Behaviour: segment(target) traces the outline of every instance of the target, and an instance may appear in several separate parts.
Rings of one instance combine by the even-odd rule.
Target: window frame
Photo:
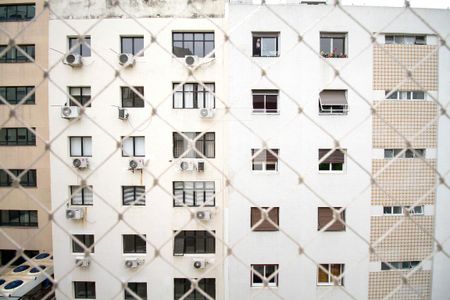
[[[259,207],[250,207],[250,229],[254,232],[274,232],[279,231],[280,209],[280,207],[262,207],[260,208],[268,212],[268,216],[277,226],[272,225],[268,220],[264,220],[262,213]],[[255,214],[259,214],[260,218],[254,220],[254,216],[254,212],[256,212]],[[257,224],[262,218],[263,220],[257,227],[253,228],[255,224]]]
[[[36,15],[36,4],[34,3],[11,3],[9,4],[1,4],[0,7],[0,12],[4,7],[5,18],[0,18],[0,22],[26,22],[32,20]],[[17,18],[18,14],[17,14],[19,7],[25,8],[26,12],[25,13],[25,17],[23,18]],[[15,13],[16,18],[10,18],[11,14],[12,13],[7,10],[12,10],[10,9],[14,9],[16,14]]]
[[[172,82],[172,89],[173,93],[172,98],[172,109],[200,109],[204,108],[215,109],[216,104],[214,93],[216,92],[215,87],[215,82],[202,82],[202,84],[209,88],[214,94],[210,93],[210,92],[205,89],[200,83],[194,82],[188,82],[184,83],[180,86],[180,82]],[[192,107],[186,107],[186,93],[192,93]],[[182,97],[182,107],[178,107],[176,104],[176,95],[181,93]],[[207,103],[206,98],[208,93],[211,95],[213,100],[212,99],[213,104],[212,107],[206,105]],[[185,88],[190,85],[192,85],[192,91],[186,90]],[[204,98],[200,102],[204,103],[202,107],[199,106],[199,98]],[[200,86],[202,90],[199,90]]]
[[[327,226],[328,226],[327,229],[322,231],[323,232],[345,232],[346,230],[346,209],[345,209],[341,211],[342,207],[333,207],[334,210],[338,211],[340,211],[340,217],[343,221],[343,223],[338,220],[337,220],[333,222],[334,211],[330,208],[332,207],[318,207],[317,209],[318,223],[317,227],[317,231],[320,231]],[[320,216],[321,218],[320,211],[326,209],[327,209],[331,210],[331,219],[325,224],[322,225],[320,222]],[[338,227],[336,230],[334,227]],[[337,226],[342,226],[339,228],[340,227]]]
[[[31,105],[35,104],[35,86],[0,86],[0,95],[4,94],[4,97],[2,96],[7,103],[11,105],[16,105],[20,103],[21,106],[22,105]],[[24,91],[22,91],[22,95],[24,92],[24,97],[20,99],[18,99],[19,89],[24,89]],[[14,99],[8,99],[8,95],[12,96],[11,95],[11,93],[15,95]],[[20,102],[27,96],[29,97],[26,100],[21,103]],[[0,101],[0,105],[5,105],[4,101]],[[8,90],[13,91],[13,92],[8,93]]]
[[[36,146],[36,135],[32,132],[36,131],[36,127],[32,127],[32,131],[27,128],[28,127],[3,127],[1,128],[0,129],[0,146]],[[13,143],[9,141],[10,133],[8,132],[15,132],[14,137],[15,138],[14,143]],[[19,142],[19,137],[21,136],[25,136],[25,140],[23,144]],[[26,131],[20,135],[19,136],[19,131]],[[1,140],[3,137],[3,132],[5,132],[4,136],[5,140]]]
[[[4,55],[0,57],[0,64],[5,63],[31,63],[35,61],[36,48],[34,44],[22,44],[18,45],[13,46],[15,47],[10,47],[10,49],[6,51]],[[18,48],[20,48],[32,58],[34,60],[30,60],[19,51]],[[4,51],[4,49],[8,48],[8,45],[0,45],[0,53]],[[19,54],[19,59],[18,57]],[[10,58],[7,57],[9,56]]]
[[[421,216],[425,215],[424,209],[425,211],[424,205],[406,206],[392,206],[388,205],[390,206],[383,206],[383,215],[386,216],[403,216],[405,215],[404,210],[406,209],[408,210],[410,215],[413,216]],[[416,209],[419,209],[420,207],[420,212],[416,212]]]
[[[127,36],[129,35],[122,35],[124,36],[120,36],[120,53],[123,53],[130,54],[136,57],[143,57],[144,55],[145,50],[145,46],[144,42],[145,40],[143,35],[133,35]],[[132,44],[131,45],[131,52],[124,52],[124,39],[131,39]],[[138,40],[141,39],[142,41],[142,49],[137,50],[136,47],[136,41]]]
[[[140,93],[143,97],[140,97],[139,94],[135,93],[130,87],[126,86],[121,86],[121,107],[124,108],[144,108],[145,106],[145,101],[144,86],[133,86],[134,89]],[[128,99],[125,99],[125,94],[128,93]],[[126,104],[124,103],[130,102],[131,100],[131,105]]]
[[[385,44],[388,45],[427,45],[427,37],[426,35],[406,34],[386,34],[384,35],[385,39]],[[405,38],[414,38],[414,43],[407,43],[405,42]],[[421,40],[423,39],[423,44],[422,42],[418,42],[418,39]],[[388,36],[390,41],[388,43]],[[400,43],[400,39],[402,40]]]
[[[393,100],[408,101],[406,100],[413,101],[423,101],[427,100],[427,91],[405,90],[385,90],[385,100]]]
[[[70,96],[68,100],[69,107],[70,106],[78,106],[80,105],[84,107],[91,107],[92,105],[92,100],[91,102],[92,97],[92,93],[91,86],[69,86],[68,89],[68,93]],[[80,95],[75,95],[73,94],[75,89],[79,89],[80,91]],[[79,103],[78,105],[72,98],[76,99]]]
[[[122,205],[125,206],[145,206],[146,204],[146,193],[145,186],[143,185],[125,185],[127,186],[122,186]],[[129,203],[125,202],[125,199],[126,189],[132,189],[133,195],[133,199],[134,200]],[[143,189],[143,196],[140,196],[137,190],[139,189]],[[141,197],[140,199],[138,198]]]
[[[191,135],[195,135],[192,140],[196,140],[195,143],[196,144],[195,148],[207,158],[211,159],[215,158],[216,147],[215,140],[216,142],[215,136],[215,132],[182,132],[185,136]],[[181,156],[188,148],[189,141],[186,140],[182,135],[177,132],[173,132],[173,154],[174,158],[180,158]],[[196,152],[192,149],[183,156],[183,159],[192,158],[203,158]],[[212,144],[213,145],[212,150],[213,154],[207,153],[208,145]],[[202,149],[197,149],[197,143],[201,143],[203,145]],[[178,143],[182,143],[182,147],[179,146]],[[197,139],[200,134],[202,136]],[[180,152],[179,148],[182,150]]]
[[[381,262],[381,266],[380,270],[383,271],[393,271],[404,270],[408,270],[412,269],[416,267],[420,264],[420,261],[398,261],[394,262]],[[390,267],[388,264],[388,263],[391,265]]]
[[[316,279],[317,283],[317,286],[330,286],[335,284],[331,275],[334,275],[331,270],[331,266],[335,266],[338,265],[339,267],[339,276],[337,276],[337,277],[341,276],[344,272],[345,268],[345,264],[333,263],[329,263],[327,264],[320,264],[320,266],[327,266],[327,268],[323,267],[328,270],[327,271],[327,272],[322,271],[322,270],[318,265],[317,270],[317,275]],[[319,276],[320,276],[320,272],[324,272],[327,276],[327,282],[321,282]],[[344,277],[342,276],[339,281],[337,285],[344,286]]]
[[[185,294],[190,290],[192,285],[191,281],[187,278],[174,278],[174,299],[179,300],[177,297],[181,297]],[[216,278],[201,278],[198,282],[198,287],[207,294],[213,299],[217,298],[216,297]],[[207,300],[207,298],[196,289],[193,289],[191,293],[183,299]],[[183,289],[181,293],[177,293],[179,289]],[[177,280],[179,285],[184,285],[181,287],[177,286]],[[210,294],[211,290],[213,293],[213,295]],[[211,286],[207,286],[212,284],[212,288]]]
[[[145,157],[145,136],[123,136],[121,137],[122,149],[122,157]],[[132,155],[127,154],[129,153],[124,152],[124,140],[126,140],[127,139],[132,139],[132,143],[133,145],[132,147],[133,151]],[[138,139],[142,139],[143,145],[144,145],[143,150],[143,154],[136,154],[136,140]]]
[[[173,249],[173,256],[183,256],[187,254],[196,254],[194,255],[203,254],[215,254],[216,250],[216,239],[214,235],[205,230],[183,230],[178,232],[174,230]],[[199,245],[198,240],[203,239],[203,249],[197,249]],[[183,251],[177,251],[182,249],[176,249],[181,246],[180,243],[182,243]],[[214,230],[210,231],[215,234]],[[194,248],[191,250],[187,248]]]
[[[18,227],[37,228],[39,227],[38,214],[38,210],[12,210],[2,209],[0,212],[0,227]],[[8,220],[5,220],[6,214]],[[27,221],[23,220],[24,217]]]
[[[127,282],[127,288],[131,290],[137,295],[140,297],[138,298],[137,298],[130,293],[125,289],[124,290],[124,299],[127,300],[138,300],[136,299],[143,300],[147,300],[147,282]],[[143,292],[143,294],[141,293],[139,292]]]
[[[262,148],[252,148],[251,150],[252,172],[258,172],[277,173],[279,170],[279,161],[278,157],[280,154],[280,149],[278,148],[271,148],[269,149],[278,155],[275,156],[266,149],[262,149],[262,150],[257,156],[253,156]],[[267,169],[268,163],[267,157],[267,153],[268,153],[272,156],[270,157],[275,157],[274,163],[273,164],[274,168],[272,169]],[[264,155],[264,162],[263,160],[259,161],[259,157],[260,155]],[[257,169],[254,167],[260,164],[261,168],[262,169]]]
[[[146,234],[126,234],[122,234],[122,246],[123,254],[146,254],[147,252],[147,247]],[[144,250],[140,249],[142,246],[142,244],[138,244],[143,242],[143,244]],[[131,245],[125,245],[129,242],[131,242]],[[141,237],[141,235],[145,238],[143,240]],[[132,248],[131,250],[126,250],[129,249]],[[130,240],[127,239],[130,238]]]
[[[320,32],[319,37],[319,52],[323,58],[348,58],[348,32]],[[336,53],[334,53],[335,45],[335,39],[343,40],[343,50],[340,54]],[[329,50],[330,51],[324,51],[328,49],[322,49],[322,40],[324,39],[330,39]]]
[[[214,30],[212,31],[172,31],[172,54],[177,57],[183,58],[188,55],[198,56],[199,58],[203,58],[209,55],[210,59],[215,57],[215,34]],[[181,43],[182,47],[177,47],[185,50],[187,49],[192,53],[181,55],[175,51],[175,43]],[[202,43],[202,48],[199,53],[195,51],[196,47],[195,45],[196,41],[198,43]],[[206,54],[207,49],[206,45],[212,43],[212,50]],[[184,48],[185,44],[189,44],[192,43],[192,49]],[[202,39],[196,39],[196,34],[201,34],[203,35]],[[212,34],[212,40],[205,37],[209,34]],[[189,39],[184,36],[188,35],[192,35],[192,39]],[[181,34],[181,39],[176,38],[176,35],[178,35]]]
[[[72,281],[73,283],[74,298],[77,299],[96,299],[96,282],[94,281]],[[85,291],[84,292],[85,296],[80,295],[78,289],[80,288]]]
[[[81,56],[82,57],[91,57],[91,35],[87,35],[83,37],[83,42],[80,40],[78,36],[69,36],[67,37],[68,41],[68,52],[72,54],[77,54]]]
[[[71,244],[72,254],[83,254],[85,253],[83,247],[78,244],[75,240],[75,238],[78,239],[88,250],[90,247],[90,253],[93,254],[95,253],[95,235],[93,234],[81,233],[83,234],[71,234],[71,239],[70,237]]]
[[[215,181],[173,181],[172,183],[173,207],[186,207],[184,206],[193,207],[215,207]],[[186,193],[192,190],[192,196],[193,202],[192,200],[193,205],[186,204]],[[184,205],[176,204],[179,202],[175,199],[177,198],[176,191],[182,191],[183,203]],[[200,204],[198,204],[197,193],[202,191],[204,201]],[[207,192],[213,192],[212,201],[207,201]],[[202,182],[203,188],[197,188],[195,184],[198,184]],[[207,188],[206,186],[208,183],[213,185],[212,189]],[[191,183],[192,183],[192,189],[191,189],[185,185]],[[182,188],[177,187],[176,184],[183,184]]]
[[[250,281],[250,287],[264,287],[264,279],[268,279],[271,275],[267,276],[267,266],[274,267],[274,272],[270,274],[276,273],[276,275],[272,277],[269,281],[267,285],[268,288],[278,287],[279,281],[279,264],[251,264]],[[263,267],[263,274],[261,274],[264,278],[260,278],[256,272],[255,274],[255,267]],[[259,280],[263,281],[260,283],[254,283],[255,275]]]
[[[92,136],[69,136],[69,151],[70,157],[92,157]],[[72,141],[76,139],[80,139],[80,144],[81,150],[80,148],[81,155],[76,155],[72,153]],[[85,153],[86,151],[84,150],[89,142],[90,141],[91,146],[90,144],[91,153],[89,154]]]
[[[280,57],[280,32],[252,32],[252,57]],[[268,50],[270,51],[269,55],[263,55],[264,49],[264,40],[268,39],[273,40],[275,40],[275,50]],[[259,48],[258,45],[258,39],[259,41]]]
[[[405,149],[397,148],[387,148],[385,149],[384,150],[384,159],[408,159],[421,158],[425,159],[426,151],[426,149],[424,148],[413,149],[414,151],[410,149],[406,149],[402,154],[401,152]]]
[[[256,89],[252,89],[252,113],[254,114],[271,115],[280,114],[279,104],[279,100],[280,96],[279,90],[275,89],[271,90],[271,89],[266,90]],[[267,109],[268,96],[276,96],[276,108],[275,110],[268,108]],[[255,96],[263,96],[263,98],[264,108],[262,109],[255,108]]]
[[[94,195],[93,190],[93,186],[88,186],[82,187],[79,185],[70,185],[69,188],[70,202],[71,206],[93,206],[93,199]],[[78,194],[79,193],[81,193],[81,199],[82,203],[80,204],[74,203],[74,196]],[[86,202],[88,197],[85,193],[92,193],[91,196],[92,202],[90,203]],[[78,192],[75,191],[79,190],[78,191]]]
[[[347,158],[347,153],[346,149],[336,149],[330,154],[328,154],[332,149],[326,148],[319,148],[318,168],[318,172],[320,173],[327,174],[339,174],[344,173],[346,172]],[[327,162],[327,160],[337,151],[341,153],[342,153],[344,158],[344,162]],[[320,158],[320,150],[328,150],[327,154],[323,156],[329,156],[325,159]],[[335,168],[342,164],[341,169],[332,169]],[[323,169],[324,165],[328,165],[328,169]],[[322,170],[321,168],[322,165]]]
[[[30,169],[22,175],[20,179],[20,185],[25,188],[33,188],[37,187],[37,170],[35,169]],[[11,187],[13,182],[12,178],[10,176],[4,169],[0,169],[0,188],[3,187]],[[25,169],[10,169],[8,170],[16,176],[16,177],[20,175],[24,170]]]

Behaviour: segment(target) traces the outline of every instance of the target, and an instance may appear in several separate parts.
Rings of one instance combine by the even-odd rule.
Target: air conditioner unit
[[[186,55],[184,59],[185,64],[187,67],[191,67],[191,68],[196,66],[197,65],[199,60],[198,56],[190,55]]]
[[[64,106],[62,107],[61,108],[61,117],[67,119],[71,119],[78,118],[80,115],[80,108],[77,106]]]
[[[89,267],[90,263],[90,259],[86,257],[77,257],[75,260],[75,262],[78,267],[85,268]]]
[[[119,55],[119,63],[124,66],[126,67],[133,66],[135,62],[135,58],[134,58],[133,54],[127,53],[123,53]]]
[[[214,116],[214,109],[210,108],[201,108],[200,111],[200,117],[203,118],[207,119],[208,118],[213,118]]]
[[[211,212],[207,210],[203,210],[201,211],[197,211],[196,214],[196,218],[199,220],[210,220],[211,218]]]
[[[81,208],[67,208],[66,211],[66,218],[69,219],[75,220],[79,220],[83,219],[84,215],[84,210]]]
[[[128,109],[123,108],[119,108],[118,113],[118,118],[121,120],[127,120],[129,116],[129,114],[127,110]]]
[[[207,263],[208,263],[206,259],[198,258],[194,258],[193,261],[193,267],[197,269],[202,269],[206,268]]]
[[[73,165],[74,167],[79,169],[83,169],[88,167],[88,159],[86,158],[75,158],[73,161]]]
[[[81,55],[77,54],[68,54],[65,58],[63,62],[68,65],[72,66],[73,67],[78,67],[82,66],[82,59]]]
[[[134,158],[129,160],[129,169],[132,170],[143,169],[144,167],[144,159],[140,159]]]
[[[198,172],[203,172],[205,169],[205,162],[206,161],[200,160],[196,162],[196,168]]]
[[[180,170],[183,171],[194,171],[196,168],[196,164],[192,161],[186,160],[182,160],[180,164]]]
[[[125,266],[128,268],[132,268],[130,269],[136,268],[143,264],[144,263],[144,259],[136,258],[129,258],[125,260]]]

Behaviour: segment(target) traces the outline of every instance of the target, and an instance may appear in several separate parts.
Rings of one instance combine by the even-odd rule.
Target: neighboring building
[[[46,149],[45,143],[48,139],[48,85],[44,73],[48,66],[48,14],[44,7],[44,1],[37,1],[1,1],[0,6],[0,115],[1,122],[0,137],[0,258],[0,264],[9,266],[0,273],[6,272],[8,268],[24,261],[17,250],[22,249],[29,258],[41,251],[52,251],[52,225],[48,215],[51,211],[49,153]],[[22,175],[18,186],[10,175]],[[7,49],[10,40],[14,40],[15,46]]]
[[[74,8],[78,4],[74,1],[63,7],[54,6],[54,12],[66,18],[60,21],[55,15],[50,16],[50,63],[61,62],[50,73],[55,84],[49,88],[50,133],[53,151],[62,159],[52,159],[52,204],[58,208],[53,218],[62,227],[54,227],[55,278],[58,282],[57,297],[111,299],[130,299],[121,282],[127,282],[130,289],[145,299],[174,299],[190,291],[191,279],[206,277],[198,283],[204,291],[216,299],[224,299],[223,239],[224,189],[224,123],[218,121],[223,118],[225,101],[223,34],[223,4],[205,11],[217,25],[204,18],[171,7],[177,1],[169,1],[155,8],[152,3],[140,2],[138,7],[124,7],[126,11],[137,18],[119,17],[124,14],[118,7],[106,7],[90,14],[71,18],[66,13],[88,12]],[[198,55],[198,67],[191,77],[185,61],[185,54]],[[196,139],[195,144],[201,154],[188,150],[188,145],[187,139]],[[71,65],[63,62],[65,53],[73,53]],[[83,245],[92,246],[90,255],[85,257]],[[173,15],[165,15],[165,8],[182,18],[172,19]],[[77,38],[80,33],[84,39],[80,48]],[[190,297],[199,297],[200,293],[194,290]],[[74,243],[71,238],[77,238],[82,244]],[[207,116],[215,109],[214,117]],[[108,17],[98,22],[105,13]],[[120,77],[115,74],[120,69]]]

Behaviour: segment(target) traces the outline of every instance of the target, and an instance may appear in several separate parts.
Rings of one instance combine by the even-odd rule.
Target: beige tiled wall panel
[[[388,299],[395,300],[419,300],[430,299],[431,271],[418,271],[416,272],[408,278],[408,285],[402,285],[401,276],[407,275],[409,271],[385,271],[381,272],[369,272],[369,300],[383,299],[395,289],[400,286],[399,290]]]
[[[438,65],[437,46],[427,45],[374,45],[373,78],[373,86],[374,90],[388,90],[393,89],[399,86],[400,89],[413,90],[424,90],[433,91],[438,89]],[[404,68],[412,71],[412,77],[414,80],[407,78],[407,74]]]
[[[373,148],[403,148],[405,145],[404,137],[411,143],[412,147],[419,148],[436,148],[437,142],[437,128],[438,106],[432,101],[412,101],[387,100],[383,101],[373,101],[376,108],[376,114],[373,115]]]
[[[376,253],[371,254],[370,261],[418,261],[422,260],[432,252],[433,238],[433,216],[415,216],[410,218],[403,216],[373,216],[371,219],[371,241]],[[374,244],[376,242],[387,233],[390,233],[383,238],[381,242]],[[397,227],[395,226],[400,220],[404,220]]]
[[[435,195],[436,175],[434,171],[436,167],[436,160],[432,159],[426,159],[425,161],[421,159],[374,159],[372,162],[372,173],[376,182],[372,186],[372,205],[382,205],[386,206],[393,205],[414,205],[419,199],[421,204],[434,204]]]

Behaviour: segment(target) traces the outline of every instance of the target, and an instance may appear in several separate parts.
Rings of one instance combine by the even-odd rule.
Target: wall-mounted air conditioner
[[[88,159],[86,158],[77,158],[73,159],[72,163],[75,168],[82,169],[88,168]]]
[[[129,114],[127,110],[128,109],[123,108],[119,108],[118,111],[118,118],[121,120],[127,120],[129,116]]]
[[[125,261],[125,267],[132,269],[139,267],[140,265],[144,264],[145,260],[142,258],[127,258]]]
[[[79,220],[83,219],[84,215],[84,211],[83,208],[67,208],[66,211],[66,218],[69,219],[75,220]]]
[[[61,117],[67,119],[71,119],[78,118],[80,115],[80,108],[77,106],[64,106],[62,107],[61,108]]]
[[[144,159],[132,158],[134,159],[130,159],[129,164],[129,169],[132,170],[136,170],[143,169],[145,165]]]
[[[209,119],[214,117],[214,109],[210,108],[201,108],[200,111],[200,117],[205,119]]]
[[[119,61],[120,65],[122,65],[126,67],[130,67],[134,65],[135,63],[135,59],[133,55],[134,54],[126,53],[121,53],[119,56]]]
[[[193,267],[197,269],[203,269],[207,267],[205,266],[209,263],[208,262],[206,259],[202,258],[194,258],[193,261]]]
[[[212,216],[211,212],[208,210],[203,210],[201,211],[197,211],[196,214],[196,218],[199,220],[210,220]]]
[[[187,160],[182,160],[180,163],[180,170],[183,171],[192,171],[196,170],[196,166],[194,162],[195,161]]]
[[[75,259],[75,263],[78,267],[83,268],[85,268],[89,267],[90,263],[90,259],[86,257],[78,257]]]
[[[192,68],[197,66],[199,61],[199,57],[194,55],[186,55],[184,59],[184,62],[186,66]]]
[[[81,55],[77,54],[68,54],[64,59],[63,63],[72,67],[80,67],[83,65],[82,60],[82,59]]]

